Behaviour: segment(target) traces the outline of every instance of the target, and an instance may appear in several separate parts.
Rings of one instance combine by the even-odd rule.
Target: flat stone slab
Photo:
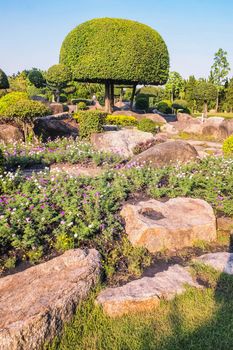
[[[157,201],[153,199],[133,205],[129,204],[124,205],[121,211],[121,215],[125,221],[126,232],[131,243],[135,246],[141,246],[146,248],[153,253],[166,249],[179,249],[191,246],[197,241],[201,240],[206,241],[212,241],[216,239],[216,219],[212,207],[206,201],[198,199],[178,197],[171,199],[166,202]]]
[[[67,251],[62,255],[49,261],[30,268],[26,270],[13,275],[7,276],[0,279],[0,350],[34,350],[41,349],[46,340],[50,340],[61,331],[63,323],[71,318],[79,302],[88,296],[91,287],[95,285],[99,279],[100,271],[100,257],[98,252],[94,249],[87,251],[78,249]]]
[[[158,306],[161,299],[170,300],[179,294],[183,293],[185,290],[185,285],[196,287],[200,287],[193,279],[187,268],[185,268],[179,265],[170,266],[166,271],[155,274],[154,277],[146,277],[130,282],[123,286],[114,288],[107,288],[100,293],[97,299],[98,304],[102,305],[104,312],[111,317],[121,316],[128,313],[146,311],[150,311],[152,307]]]
[[[230,275],[233,275],[233,253],[225,252],[219,252],[215,253],[209,253],[201,256],[193,260],[202,263],[215,269],[220,272],[223,272]]]
[[[101,175],[104,171],[105,170],[100,167],[85,167],[78,164],[69,164],[62,163],[58,164],[54,164],[50,166],[50,172],[53,173],[64,173],[74,177],[78,176],[82,176],[95,177]]]

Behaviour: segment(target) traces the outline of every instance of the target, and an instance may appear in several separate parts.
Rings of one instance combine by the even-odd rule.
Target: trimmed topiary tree
[[[107,112],[111,111],[114,101],[114,84],[120,84],[133,85],[133,95],[135,94],[136,86],[142,84],[162,85],[166,83],[168,77],[169,65],[169,54],[165,43],[160,34],[148,26],[131,20],[106,18],[98,18],[86,22],[78,26],[69,33],[63,42],[60,53],[60,63],[61,63],[71,68],[74,80],[81,82],[100,83],[105,84],[105,108]]]
[[[46,80],[48,88],[53,92],[55,101],[60,103],[60,94],[65,91],[64,89],[68,88],[70,83],[72,80],[72,73],[68,66],[66,66],[62,64],[58,64],[51,66],[48,70],[46,76]],[[72,92],[74,92],[73,89]]]
[[[60,97],[62,93],[70,94],[75,92],[75,87],[71,85],[72,79],[72,73],[70,69],[66,66],[62,64],[57,64],[50,67],[44,77],[39,70],[34,69],[29,72],[28,78],[31,83],[38,88],[46,87],[52,92],[54,97],[54,101],[60,102]]]

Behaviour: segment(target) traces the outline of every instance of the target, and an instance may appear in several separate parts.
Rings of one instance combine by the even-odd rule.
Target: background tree
[[[4,89],[4,90],[9,88],[9,82],[7,76],[1,68],[0,70],[0,89]]]
[[[212,65],[209,80],[216,86],[218,93],[217,92],[216,103],[216,112],[218,111],[219,105],[219,96],[222,89],[224,89],[224,85],[227,81],[227,77],[230,71],[230,67],[229,63],[227,59],[227,52],[220,48],[215,54],[214,59],[214,64]]]
[[[180,74],[177,72],[170,72],[168,80],[165,86],[166,91],[168,91],[170,96],[171,101],[173,102],[175,100],[173,99],[182,98],[184,97],[181,95],[184,90],[184,81]]]
[[[188,103],[188,107],[190,108],[192,112],[196,112],[195,111],[197,107],[196,94],[196,87],[197,81],[195,77],[194,76],[190,76],[185,82],[185,99]]]
[[[160,35],[153,29],[143,24],[129,20],[122,19],[101,18],[88,21],[78,26],[67,35],[62,45],[60,53],[60,62],[71,68],[73,74],[74,80],[81,82],[100,83],[105,85],[105,108],[107,112],[111,112],[114,96],[114,84],[121,85],[125,84],[133,86],[133,96],[138,84],[153,85],[162,85],[166,83],[168,77],[169,61],[168,51],[165,43]]]
[[[225,104],[224,105],[227,110],[231,112],[233,111],[233,78],[231,78],[228,84],[228,87],[226,89]]]
[[[208,103],[213,100],[216,100],[218,91],[217,90],[216,86],[212,83],[203,79],[201,79],[197,81],[196,86],[194,93],[194,99],[198,100],[199,102],[203,104],[203,112],[205,117],[207,117],[208,107]]]

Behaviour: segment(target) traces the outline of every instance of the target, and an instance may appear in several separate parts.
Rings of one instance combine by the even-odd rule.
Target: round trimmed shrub
[[[170,106],[169,103],[166,101],[161,101],[157,104],[157,108],[156,109],[162,113],[167,114],[173,113],[172,112],[171,104]]]
[[[9,87],[9,82],[7,76],[1,68],[0,71],[0,89],[8,89]]]
[[[153,121],[149,119],[143,118],[145,119],[141,119],[138,123],[138,124],[137,128],[142,131],[147,132],[156,133],[158,130],[159,129],[159,125],[157,124]]]
[[[118,115],[108,115],[105,120],[105,123],[111,125],[126,126],[135,126],[139,123],[138,122],[136,118],[132,116]]]
[[[148,98],[144,97],[140,97],[142,96],[138,97],[137,96],[135,103],[135,108],[141,110],[147,111],[149,107],[149,102]]]
[[[72,74],[70,69],[66,66],[62,64],[57,64],[52,66],[48,69],[48,70],[46,74],[46,79],[48,83],[59,87],[65,87],[69,81],[70,82],[72,79]]]
[[[184,100],[175,100],[172,105],[172,108],[177,111],[180,111],[181,112],[190,114],[190,111],[188,107],[188,102]]]
[[[29,100],[23,99],[25,100],[20,100],[13,104],[9,106],[5,112],[4,118],[6,119],[10,119],[15,120],[20,123],[20,122],[25,123],[32,124],[33,120],[33,119],[51,114],[51,113],[50,109],[40,102],[36,101]]]
[[[60,53],[60,63],[64,64],[72,69],[74,79],[81,82],[95,82],[104,83],[110,80],[116,83],[134,83],[161,85],[165,84],[168,78],[169,62],[169,56],[166,44],[158,32],[146,25],[131,20],[112,18],[98,18],[86,22],[78,26],[69,33],[63,42]]]
[[[78,110],[86,110],[87,108],[87,106],[85,102],[79,102],[77,105]]]
[[[44,78],[42,74],[39,70],[35,69],[33,69],[29,72],[28,77],[29,81],[37,88],[40,88],[46,85],[44,84],[46,83]]]
[[[224,140],[223,145],[223,152],[225,156],[232,156],[233,154],[233,135],[229,136],[228,138]]]
[[[23,92],[13,92],[9,93],[0,98],[0,116],[3,116],[7,115],[7,111],[9,107],[13,105],[19,101],[24,100],[29,100],[27,93]]]

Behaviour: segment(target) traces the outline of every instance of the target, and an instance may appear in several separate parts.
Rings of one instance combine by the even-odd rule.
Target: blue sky
[[[233,0],[118,0],[0,0],[0,67],[8,74],[33,67],[45,69],[58,62],[61,43],[68,32],[77,25],[89,19],[99,17],[110,17],[127,18],[145,23],[158,31],[163,37],[167,44],[170,53],[171,69],[180,72],[185,78],[192,74],[198,77],[208,76],[215,52],[221,47],[228,52],[228,57],[232,71],[229,76],[233,76],[233,22],[232,18]]]

